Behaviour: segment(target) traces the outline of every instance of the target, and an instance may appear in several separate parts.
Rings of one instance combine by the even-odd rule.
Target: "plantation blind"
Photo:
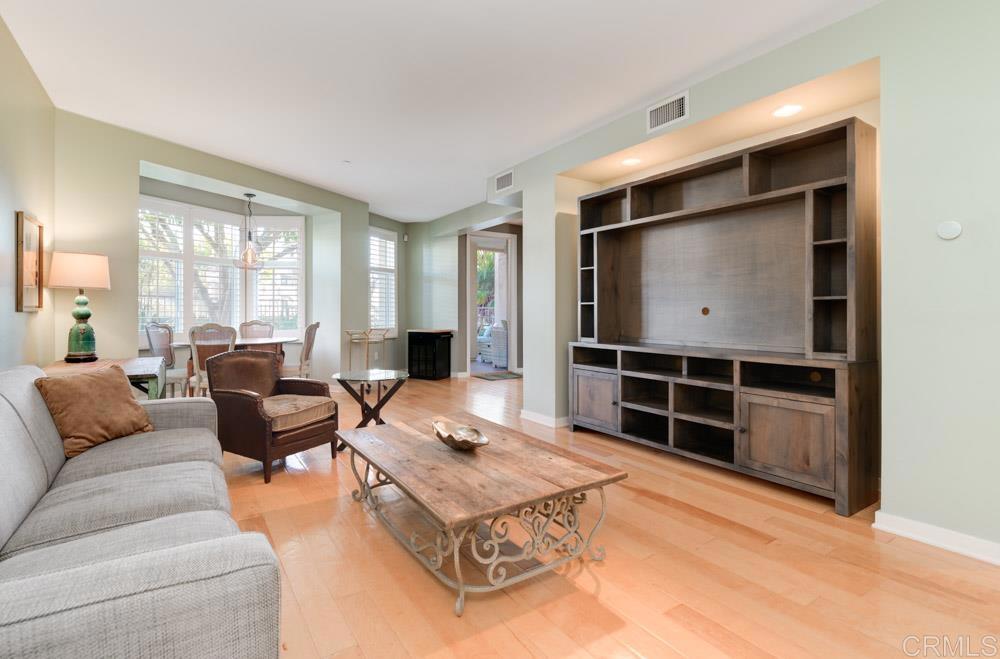
[[[369,324],[371,328],[390,329],[389,336],[397,336],[397,276],[396,233],[375,227],[370,227],[369,244]]]

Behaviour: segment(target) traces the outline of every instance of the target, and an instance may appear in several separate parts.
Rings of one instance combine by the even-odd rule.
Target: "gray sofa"
[[[32,381],[44,374],[36,367],[26,366],[0,371],[0,451],[5,469],[0,481],[0,657],[277,657],[279,639],[279,569],[275,555],[264,535],[241,532],[232,518],[217,437],[215,405],[210,399],[178,399],[143,402],[156,431],[110,441],[67,461],[56,427]]]

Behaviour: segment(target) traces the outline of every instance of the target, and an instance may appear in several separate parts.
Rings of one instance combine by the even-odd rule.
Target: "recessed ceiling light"
[[[792,116],[800,112],[803,108],[801,105],[792,104],[786,104],[773,111],[773,116],[781,118]]]
[[[642,161],[639,158],[631,157],[623,160],[621,165],[628,166],[633,166],[638,164]]]

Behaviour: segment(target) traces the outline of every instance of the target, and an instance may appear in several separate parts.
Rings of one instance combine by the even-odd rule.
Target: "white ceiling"
[[[603,0],[510,0],[500,3],[471,0],[286,1],[127,0],[0,0],[0,11],[57,107],[283,174],[369,202],[373,212],[412,222],[432,219],[486,199],[486,177],[688,83],[872,5],[877,0]]]

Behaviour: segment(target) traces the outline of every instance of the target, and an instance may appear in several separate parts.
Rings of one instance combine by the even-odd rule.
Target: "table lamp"
[[[92,314],[88,306],[89,300],[84,294],[84,289],[110,290],[110,278],[108,257],[103,255],[79,253],[55,252],[52,259],[48,284],[50,288],[78,288],[78,295],[75,299],[76,308],[71,312],[76,322],[69,334],[66,362],[88,362],[97,361],[95,332],[88,321]]]

